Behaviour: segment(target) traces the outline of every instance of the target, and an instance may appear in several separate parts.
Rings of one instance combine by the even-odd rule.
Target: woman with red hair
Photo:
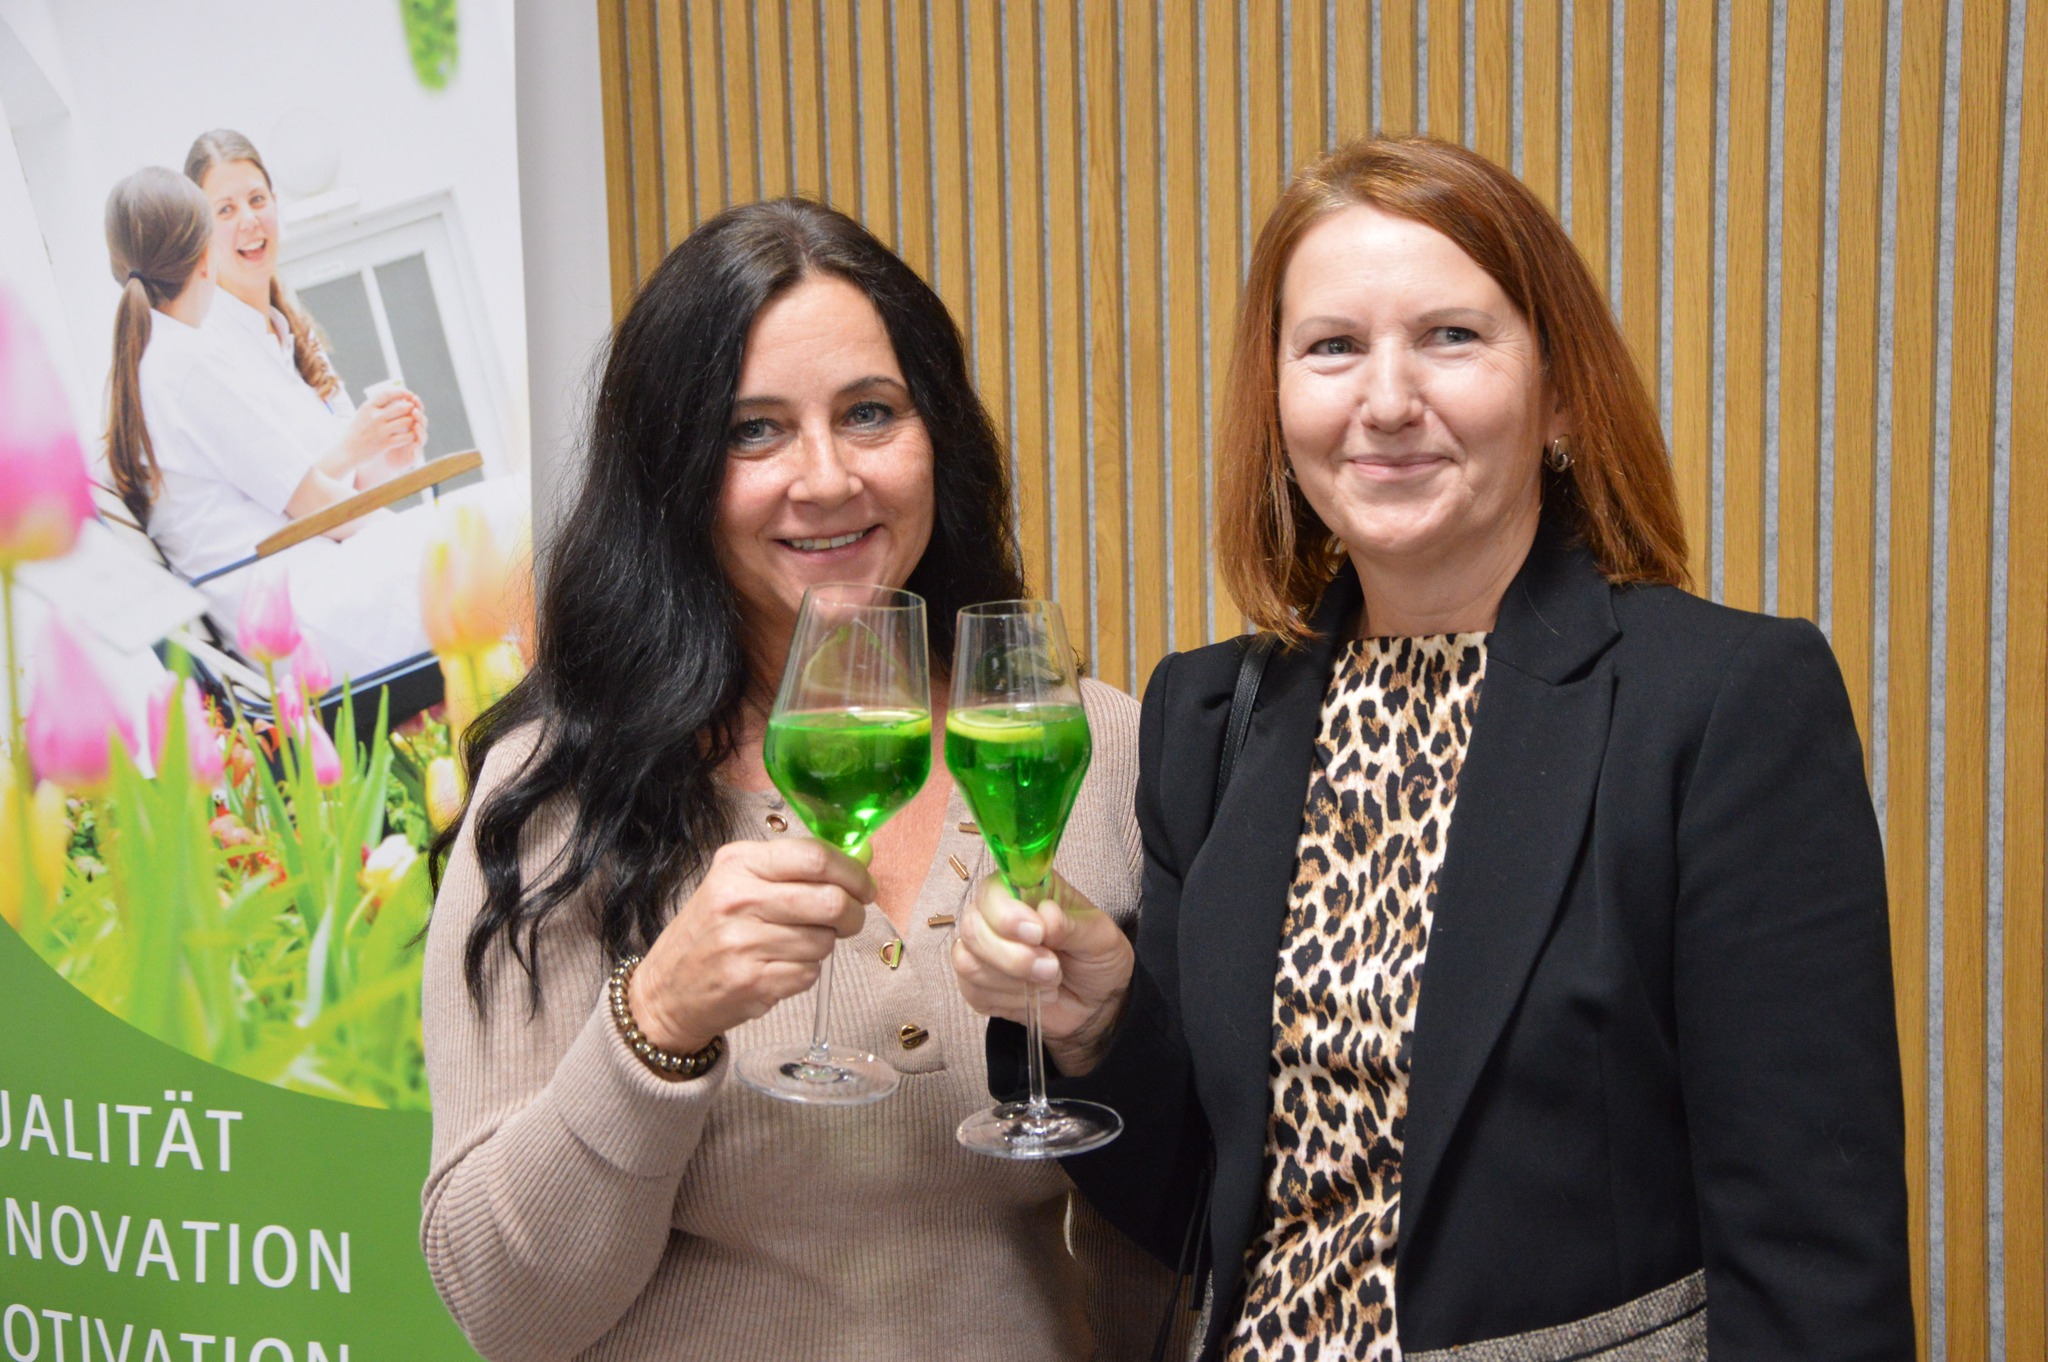
[[[1022,904],[988,884],[963,922],[954,962],[971,1003],[997,1017],[1020,1017],[1024,987],[1040,988],[1056,1090],[1112,1104],[1128,1123],[1121,1140],[1066,1165],[1098,1209],[1157,1254],[1207,1275],[1204,1358],[1869,1359],[1912,1356],[1901,1107],[1882,854],[1851,709],[1828,643],[1811,624],[1729,610],[1687,593],[1682,524],[1656,412],[1598,287],[1554,217],[1513,177],[1470,151],[1419,138],[1354,144],[1300,173],[1261,232],[1245,293],[1217,457],[1223,577],[1270,644],[1233,640],[1162,661],[1144,698],[1138,807],[1146,860],[1136,948],[1098,914]],[[991,1085],[1022,1086],[1019,1029],[990,1027]]]

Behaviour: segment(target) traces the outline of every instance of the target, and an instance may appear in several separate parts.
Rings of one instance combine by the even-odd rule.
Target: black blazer
[[[1610,587],[1585,553],[1547,527],[1502,602],[1442,866],[1413,1039],[1395,1295],[1401,1343],[1410,1353],[1557,1325],[1622,1304],[1703,1268],[1714,1361],[1912,1358],[1901,1084],[1896,1046],[1882,853],[1850,707],[1828,644],[1813,625],[1729,610],[1668,587]],[[1103,1063],[1055,1089],[1115,1106],[1127,1131],[1103,1151],[1066,1160],[1073,1179],[1108,1218],[1167,1262],[1175,1262],[1213,1152],[1211,1353],[1237,1317],[1246,1248],[1262,1229],[1274,973],[1322,700],[1336,647],[1358,618],[1359,588],[1347,569],[1319,606],[1311,643],[1273,657],[1231,785],[1211,827],[1216,768],[1243,643],[1219,644],[1163,660],[1144,696],[1138,810],[1146,857],[1136,968],[1125,1016]],[[1021,1088],[1021,1028],[990,1027],[991,1086]]]

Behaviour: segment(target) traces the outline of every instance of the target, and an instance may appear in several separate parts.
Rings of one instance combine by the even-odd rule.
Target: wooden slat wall
[[[2048,1167],[2048,1063],[2043,1063],[2048,1014],[2044,900],[2048,900],[2048,462],[2040,454],[2048,445],[2048,4],[2029,4],[2022,70],[2006,77],[2023,90],[2016,258],[2010,265],[2015,291],[2008,450],[2028,450],[2028,456],[2009,458],[2005,680],[2005,771],[2003,823],[2003,1105],[1999,1113],[2006,1177],[2003,1181],[2006,1354],[2012,1359],[2048,1357],[2048,1206],[2040,1170]]]
[[[726,203],[795,190],[855,212],[932,281],[963,324],[979,385],[1016,459],[1020,535],[1034,588],[1060,596],[1098,674],[1135,692],[1159,657],[1241,626],[1210,570],[1213,420],[1250,241],[1293,166],[1373,129],[1452,136],[1512,167],[1567,219],[1662,400],[1700,585],[1734,604],[1817,618],[1828,627],[1872,761],[1887,835],[1902,1060],[1908,1089],[1915,1294],[1926,1356],[2048,1358],[2048,998],[2048,456],[2048,0],[1160,0],[599,0],[614,305],[620,308],[666,249]]]

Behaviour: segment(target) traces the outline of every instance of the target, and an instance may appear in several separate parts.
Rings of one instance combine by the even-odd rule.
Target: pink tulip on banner
[[[310,636],[302,635],[299,645],[293,652],[288,663],[289,675],[299,683],[306,701],[310,704],[326,693],[333,685],[331,669]]]
[[[188,678],[180,682],[175,676],[165,675],[151,693],[148,709],[149,742],[153,760],[159,772],[164,768],[169,711],[173,692],[181,693],[187,748],[191,773],[200,784],[210,786],[219,781],[226,767],[220,737],[213,727],[196,683]]]
[[[168,718],[171,701],[179,686],[179,677],[167,672],[157,678],[151,687],[146,706],[147,739],[152,761],[160,770],[163,764],[164,746],[168,733]]]
[[[188,679],[184,685],[185,717],[188,749],[192,763],[192,774],[200,784],[210,787],[218,783],[225,774],[226,756],[223,747],[223,736],[214,726],[196,683]]]
[[[275,697],[276,726],[281,732],[290,733],[300,732],[306,726],[307,706],[303,692],[295,677],[287,674],[279,683]]]
[[[342,776],[342,768],[338,751],[324,727],[316,721],[307,724],[305,728],[316,783],[323,788],[330,788],[338,784]]]
[[[47,624],[35,656],[35,672],[26,723],[26,747],[34,777],[52,781],[74,793],[95,792],[105,785],[111,773],[111,744],[119,742],[132,753],[136,738],[124,713],[80,644],[54,618]]]
[[[243,596],[236,627],[238,646],[247,657],[259,663],[277,663],[291,658],[302,642],[302,635],[297,625],[291,602],[287,573],[280,567],[260,569]]]
[[[14,298],[0,291],[0,570],[10,571],[18,563],[62,556],[73,547],[81,525],[95,515],[84,456],[61,386],[38,337]]]

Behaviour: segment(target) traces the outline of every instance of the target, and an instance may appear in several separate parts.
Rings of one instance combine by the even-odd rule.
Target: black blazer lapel
[[[1356,619],[1360,597],[1356,580],[1348,566],[1326,592],[1314,616],[1315,635],[1302,649],[1273,656],[1233,778],[1208,836],[1185,877],[1180,914],[1181,1009],[1200,1097],[1219,1153],[1212,1206],[1219,1298],[1233,1287],[1262,1193],[1262,1157],[1270,1098],[1268,1072],[1272,1049],[1272,989],[1322,702],[1334,654]]]
[[[1506,596],[1493,635],[1471,743],[1461,770],[1418,1001],[1402,1165],[1400,1255],[1403,1259],[1428,1211],[1430,1192],[1461,1113],[1516,1004],[1554,919],[1585,834],[1602,763],[1613,700],[1613,673],[1596,662],[1618,635],[1608,588],[1588,557],[1546,529]]]

